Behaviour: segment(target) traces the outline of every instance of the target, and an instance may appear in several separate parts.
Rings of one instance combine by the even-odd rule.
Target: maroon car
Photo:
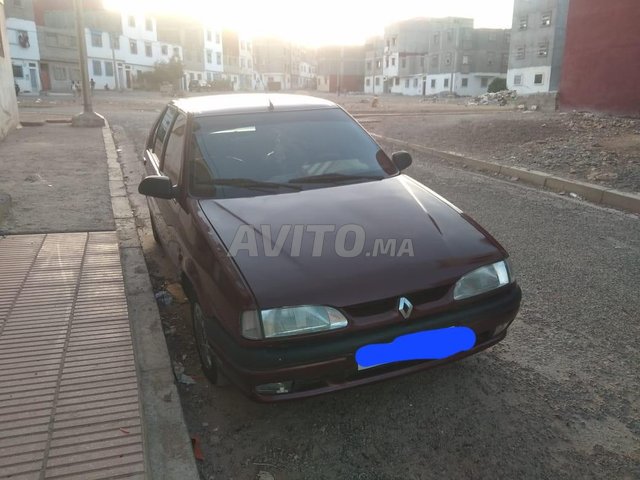
[[[149,136],[144,157],[150,176],[141,181],[139,192],[148,196],[153,232],[180,273],[183,285],[192,305],[194,335],[204,372],[214,383],[226,378],[255,399],[273,401],[309,396],[394,377],[463,358],[502,341],[520,306],[521,292],[513,277],[504,248],[482,227],[442,197],[401,172],[412,163],[409,153],[399,151],[389,157],[356,121],[333,102],[306,96],[271,94],[241,94],[173,100],[160,115]]]

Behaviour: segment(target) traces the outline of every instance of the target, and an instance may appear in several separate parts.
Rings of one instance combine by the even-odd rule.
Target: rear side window
[[[168,108],[164,114],[159,124],[158,125],[152,149],[158,158],[161,158],[162,154],[162,150],[165,138],[168,131],[175,116],[176,111],[172,108]]]
[[[166,149],[161,169],[172,181],[175,185],[179,182],[184,146],[186,126],[186,116],[182,114],[178,114],[170,134],[166,145]]]

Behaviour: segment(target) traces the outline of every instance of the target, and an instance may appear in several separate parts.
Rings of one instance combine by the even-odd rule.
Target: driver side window
[[[169,137],[167,141],[161,169],[165,175],[169,177],[174,185],[179,184],[184,150],[186,126],[186,116],[182,113],[178,114],[170,133]]]

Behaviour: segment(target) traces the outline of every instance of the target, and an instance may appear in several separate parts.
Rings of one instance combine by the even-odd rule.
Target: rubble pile
[[[488,92],[474,98],[467,105],[493,105],[491,104],[500,105],[506,105],[508,101],[517,97],[517,92],[514,90],[503,90],[503,91],[492,93]]]

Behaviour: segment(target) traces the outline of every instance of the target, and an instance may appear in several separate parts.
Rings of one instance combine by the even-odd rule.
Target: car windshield
[[[302,189],[317,188],[359,182],[378,180],[398,173],[397,169],[389,158],[362,128],[339,108],[300,111],[290,111],[208,116],[195,118],[191,147],[191,190],[199,196],[227,197],[286,193]],[[302,188],[287,188],[288,185]]]

